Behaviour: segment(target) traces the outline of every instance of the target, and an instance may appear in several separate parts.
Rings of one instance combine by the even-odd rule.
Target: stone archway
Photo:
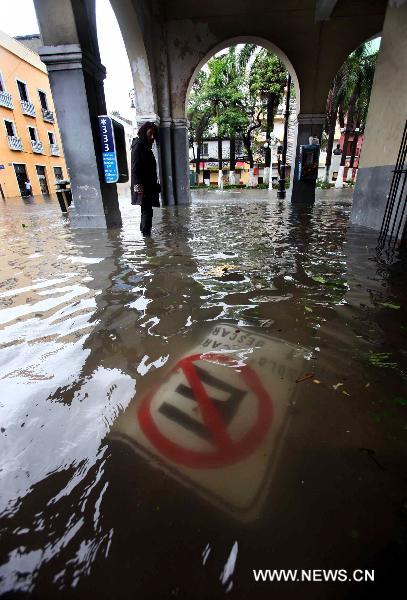
[[[243,44],[254,44],[258,47],[268,50],[277,56],[281,61],[290,75],[295,91],[295,110],[292,143],[295,151],[297,136],[297,126],[298,124],[297,117],[300,110],[300,87],[298,77],[292,63],[284,52],[277,46],[267,39],[257,36],[238,36],[224,40],[212,47],[198,63],[195,67],[187,85],[184,108],[185,116],[187,118],[187,106],[189,97],[193,83],[199,72],[210,59],[218,53],[228,48]],[[294,164],[291,164],[291,178],[294,171]],[[271,175],[267,173],[267,181],[271,179]],[[234,174],[232,174],[231,182],[234,183]],[[294,151],[291,163],[294,163]],[[219,171],[219,177],[221,177],[221,171]]]

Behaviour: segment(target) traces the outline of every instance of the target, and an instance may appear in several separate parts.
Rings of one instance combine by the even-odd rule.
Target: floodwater
[[[71,231],[55,200],[7,200],[0,208],[0,381],[0,592],[16,592],[3,597],[43,599],[280,598],[370,598],[377,592],[384,594],[403,580],[405,570],[407,517],[406,271],[401,261],[388,266],[375,254],[376,234],[349,226],[350,202],[347,192],[331,191],[310,208],[276,202],[267,192],[195,194],[193,205],[155,210],[152,239],[142,239],[138,229],[139,209],[122,200],[123,228],[119,231]],[[362,569],[374,570],[375,583],[256,582],[252,569]]]

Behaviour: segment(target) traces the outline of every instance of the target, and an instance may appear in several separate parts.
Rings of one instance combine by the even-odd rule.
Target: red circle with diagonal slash
[[[185,448],[166,437],[157,426],[151,415],[151,403],[159,388],[154,389],[145,396],[138,411],[138,418],[142,431],[155,447],[166,457],[182,465],[194,468],[215,468],[229,465],[241,461],[250,455],[260,444],[269,430],[273,419],[273,406],[271,397],[264,388],[255,371],[248,366],[239,366],[239,374],[257,399],[257,418],[251,429],[237,443],[231,440],[223,422],[221,415],[211,401],[194,367],[194,362],[207,359],[213,359],[231,368],[237,363],[232,358],[223,354],[197,354],[181,359],[169,373],[166,380],[177,370],[182,369],[199,405],[203,421],[211,432],[217,449],[210,452],[201,452]]]

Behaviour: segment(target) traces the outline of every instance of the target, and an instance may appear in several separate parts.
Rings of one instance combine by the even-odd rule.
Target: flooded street
[[[291,206],[259,190],[248,194],[232,192],[195,193],[192,205],[155,209],[152,238],[140,237],[139,208],[122,199],[122,230],[71,230],[56,201],[9,199],[0,206],[0,381],[0,593],[15,590],[27,593],[13,597],[41,599],[250,598],[363,598],[380,591],[384,594],[404,575],[407,539],[407,426],[406,269],[400,262],[389,267],[376,258],[376,232],[349,227],[350,197],[346,190],[321,195],[314,207]],[[375,569],[375,583],[276,583],[255,581],[252,569]]]

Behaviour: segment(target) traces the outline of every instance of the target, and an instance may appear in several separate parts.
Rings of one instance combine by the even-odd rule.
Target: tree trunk
[[[232,186],[236,184],[235,170],[236,166],[236,138],[234,134],[230,139],[230,153],[229,151],[230,159],[229,178],[229,182]]]
[[[351,152],[350,163],[347,176],[347,180],[350,181],[353,179],[353,168],[355,160],[359,134],[360,122],[358,122],[354,131],[354,138],[352,143]],[[358,131],[355,130],[358,129]]]
[[[196,166],[196,184],[199,185],[200,168],[201,156],[201,140],[198,140],[197,143],[197,147]]]
[[[273,93],[268,93],[267,102],[267,118],[266,135],[266,139],[269,143],[269,145],[265,153],[265,167],[270,169],[271,163],[271,155],[270,136],[273,130],[274,126],[274,109],[275,97]]]
[[[218,161],[219,165],[218,169],[218,186],[221,190],[223,187],[223,174],[222,167],[223,169],[222,150],[222,138],[218,136]]]
[[[246,134],[242,135],[243,143],[245,147],[248,156],[249,162],[250,171],[249,178],[249,184],[248,182],[249,187],[254,187],[256,184],[254,173],[254,158],[252,149],[251,144],[251,131]]]
[[[342,152],[340,166],[337,179],[336,181],[335,188],[343,188],[343,180],[344,170],[346,162],[347,150],[349,136],[353,126],[353,116],[356,100],[356,88],[352,93],[349,103],[346,120],[346,127]]]
[[[329,176],[332,160],[332,155],[336,125],[338,108],[336,106],[329,116],[329,130],[327,144],[327,154],[325,167],[326,171],[325,176],[325,181],[329,182],[330,177]]]

